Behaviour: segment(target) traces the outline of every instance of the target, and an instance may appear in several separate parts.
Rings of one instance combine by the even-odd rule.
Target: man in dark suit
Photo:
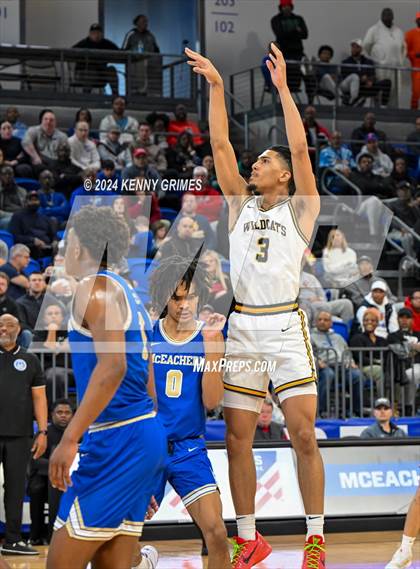
[[[254,441],[261,440],[272,440],[274,441],[287,440],[285,432],[281,425],[272,421],[273,407],[273,403],[271,399],[267,397],[264,401],[259,417],[255,434]]]

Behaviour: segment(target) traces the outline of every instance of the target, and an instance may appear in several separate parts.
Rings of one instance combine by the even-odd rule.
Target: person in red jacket
[[[168,135],[168,142],[169,146],[174,146],[177,141],[177,135],[182,132],[189,131],[193,136],[193,142],[194,146],[199,146],[204,142],[197,122],[188,120],[186,108],[183,104],[178,104],[175,109],[174,116],[175,114],[175,120],[170,121],[168,129],[170,133],[176,133],[176,135]]]
[[[136,198],[126,197],[128,209],[128,214],[132,220],[140,216],[146,216],[150,215],[149,225],[150,225],[161,219],[161,212],[157,196],[152,192],[138,191],[136,194]],[[151,205],[147,202],[151,198]]]
[[[416,21],[417,27],[414,28],[406,32],[405,38],[407,49],[407,56],[413,68],[420,68],[420,11],[416,13]],[[411,109],[417,109],[420,96],[420,71],[412,71],[411,75],[412,79],[412,84]]]
[[[414,332],[420,332],[420,290],[414,290],[405,300],[405,306],[411,310],[413,314],[413,326],[412,328]]]
[[[207,169],[203,166],[196,166],[193,171],[193,179],[201,182],[201,189],[199,189],[200,186],[189,192],[194,194],[197,198],[197,213],[203,215],[211,222],[218,221],[223,205],[223,198],[219,191],[209,184]]]

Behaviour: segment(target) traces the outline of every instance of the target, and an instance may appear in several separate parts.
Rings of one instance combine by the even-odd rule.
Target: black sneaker
[[[4,543],[1,549],[1,555],[21,555],[34,556],[39,555],[39,552],[28,545],[23,541],[12,543]]]

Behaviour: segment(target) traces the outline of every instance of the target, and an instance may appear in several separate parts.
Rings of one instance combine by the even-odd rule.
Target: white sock
[[[256,539],[256,533],[255,514],[250,514],[246,515],[237,516],[236,518],[238,534],[238,537],[245,540],[251,540],[251,541]]]
[[[324,523],[324,514],[313,514],[309,515],[306,515],[306,521],[307,529],[306,540],[312,535],[318,535],[324,538],[324,529],[323,531]]]
[[[416,538],[403,535],[401,544],[401,548],[403,552],[407,553],[411,553],[412,549],[414,543]]]

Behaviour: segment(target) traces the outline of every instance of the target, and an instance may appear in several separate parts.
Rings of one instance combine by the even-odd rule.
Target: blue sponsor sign
[[[371,463],[359,464],[325,464],[326,484],[326,492],[328,497],[339,496],[372,496],[396,494],[413,494],[413,490],[419,485],[419,477],[418,462],[412,461],[406,461],[402,462]]]

